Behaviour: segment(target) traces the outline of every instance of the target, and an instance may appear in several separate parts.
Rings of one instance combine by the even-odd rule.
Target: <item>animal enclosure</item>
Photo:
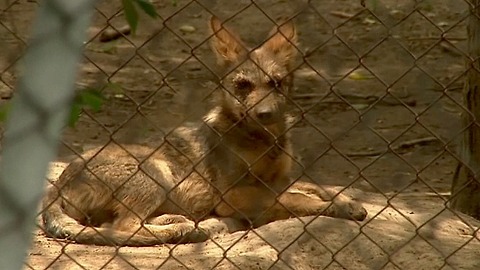
[[[78,96],[87,93],[97,106],[82,102],[80,117],[64,130],[57,159],[52,162],[47,185],[55,182],[67,164],[87,150],[108,145],[138,144],[156,149],[163,145],[176,128],[198,123],[211,107],[217,93],[227,87],[225,70],[220,69],[210,46],[212,35],[207,25],[212,14],[221,19],[226,28],[235,30],[249,48],[258,48],[280,20],[291,19],[296,26],[298,38],[297,57],[292,65],[293,87],[286,98],[293,152],[293,180],[305,179],[320,185],[336,186],[336,190],[363,204],[369,214],[365,221],[353,221],[322,216],[297,217],[273,222],[260,227],[212,237],[205,242],[190,244],[168,244],[151,247],[109,247],[78,244],[67,240],[49,238],[38,225],[24,269],[476,269],[480,267],[479,221],[450,209],[451,187],[457,164],[462,162],[459,149],[464,131],[460,115],[468,113],[461,95],[468,67],[467,28],[471,8],[469,1],[449,0],[423,1],[347,1],[300,1],[152,0],[159,17],[151,18],[141,12],[137,31],[106,42],[105,31],[127,29],[121,1],[98,1],[85,45],[76,85]],[[0,44],[6,53],[0,55],[0,95],[4,104],[14,95],[19,63],[28,40],[31,23],[39,3],[32,1],[8,1],[0,7]]]

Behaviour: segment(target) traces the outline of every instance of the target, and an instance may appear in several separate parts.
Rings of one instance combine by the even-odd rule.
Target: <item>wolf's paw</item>
[[[194,223],[186,217],[182,215],[170,214],[163,214],[163,215],[149,219],[147,222],[148,224],[159,225],[177,224],[180,223],[190,223],[188,222]]]
[[[176,228],[181,231],[181,236],[177,237],[173,242],[178,243],[194,243],[203,242],[209,239],[209,235],[208,232],[202,229],[195,226],[195,224],[190,225],[184,224],[179,224],[181,225]]]
[[[334,203],[335,213],[335,217],[337,217],[352,220],[362,221],[367,217],[368,213],[366,209],[360,203],[352,201],[335,201]]]

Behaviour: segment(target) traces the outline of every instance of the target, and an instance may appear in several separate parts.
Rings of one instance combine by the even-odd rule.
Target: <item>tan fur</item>
[[[179,127],[166,137],[161,147],[156,149],[135,145],[118,145],[113,142],[104,147],[88,151],[68,166],[60,177],[47,192],[43,204],[42,216],[46,233],[52,237],[70,239],[84,244],[142,246],[169,243],[204,241],[214,233],[239,230],[252,226],[259,226],[275,220],[298,216],[321,215],[350,219],[363,220],[367,213],[361,205],[342,195],[337,195],[333,190],[305,182],[292,182],[289,176],[293,156],[287,126],[286,99],[292,80],[290,68],[296,53],[296,29],[290,21],[273,29],[269,38],[263,45],[248,53],[247,48],[231,30],[225,29],[219,19],[213,18],[209,21],[212,37],[212,47],[224,69],[234,69],[223,79],[227,91],[222,91],[214,107],[204,118],[200,125]]]

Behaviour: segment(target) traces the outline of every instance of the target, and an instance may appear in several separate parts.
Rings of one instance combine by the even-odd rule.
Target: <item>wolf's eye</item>
[[[235,88],[239,90],[248,90],[254,87],[251,81],[245,79],[241,79],[239,80],[235,80],[234,83]]]
[[[267,86],[270,88],[275,88],[277,89],[281,88],[282,85],[280,84],[282,83],[281,79],[273,78],[272,78],[267,82]]]

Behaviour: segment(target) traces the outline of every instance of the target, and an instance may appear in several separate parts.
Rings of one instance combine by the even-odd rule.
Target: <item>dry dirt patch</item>
[[[352,189],[344,191],[363,203],[369,212],[368,219],[364,223],[326,217],[314,217],[296,218],[274,222],[253,230],[218,236],[203,243],[134,248],[130,247],[117,248],[82,245],[46,238],[40,230],[36,232],[33,246],[29,253],[27,264],[34,269],[107,269],[229,269],[446,269],[478,269],[480,265],[480,234],[478,230],[480,222],[461,214],[454,213],[444,207],[442,198],[426,194],[420,197],[418,193],[385,196]],[[66,165],[54,162],[50,179],[56,178]]]

